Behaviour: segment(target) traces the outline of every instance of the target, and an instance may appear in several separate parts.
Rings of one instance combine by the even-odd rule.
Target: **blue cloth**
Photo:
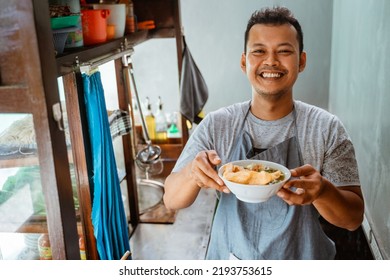
[[[92,219],[99,257],[103,260],[118,260],[130,249],[129,240],[128,225],[123,203],[112,141],[109,124],[100,72],[98,71],[90,75],[82,74],[84,90],[84,95],[92,154],[93,176],[92,174],[93,190]]]

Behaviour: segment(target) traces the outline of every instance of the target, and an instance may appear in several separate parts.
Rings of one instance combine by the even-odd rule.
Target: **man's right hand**
[[[216,151],[212,150],[202,151],[198,153],[192,162],[189,172],[190,172],[189,176],[193,179],[200,188],[213,188],[226,193],[230,193],[230,191],[225,185],[222,179],[218,175],[214,167],[221,163],[221,160]]]

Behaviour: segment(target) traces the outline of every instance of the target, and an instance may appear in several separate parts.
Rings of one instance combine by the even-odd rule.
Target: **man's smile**
[[[268,79],[273,79],[271,80],[282,78],[286,73],[285,71],[277,70],[273,70],[263,69],[259,71],[258,70],[258,74],[261,78]]]
[[[266,78],[279,78],[283,76],[284,74],[280,72],[261,72],[260,75],[261,77]]]

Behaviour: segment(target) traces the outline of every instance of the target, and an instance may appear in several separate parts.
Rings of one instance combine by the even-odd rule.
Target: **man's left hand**
[[[306,205],[310,204],[319,197],[322,192],[324,187],[323,180],[325,180],[321,175],[315,168],[310,165],[305,165],[291,170],[291,179],[287,182],[282,187],[277,194],[280,197],[287,203],[290,205]]]

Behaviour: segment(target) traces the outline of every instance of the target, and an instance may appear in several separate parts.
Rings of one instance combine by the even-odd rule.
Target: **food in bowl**
[[[255,164],[251,164],[244,166],[236,165],[232,163],[228,163],[225,167],[223,173],[223,177],[228,180],[232,182],[243,184],[256,185],[266,185],[281,182],[284,178],[284,174],[279,170],[259,163]]]
[[[218,174],[232,193],[240,200],[245,202],[254,203],[264,202],[276,194],[286,181],[290,179],[291,175],[289,169],[282,165],[273,162],[261,160],[240,160],[228,163],[220,167],[218,171]],[[261,173],[263,175],[257,175]]]

